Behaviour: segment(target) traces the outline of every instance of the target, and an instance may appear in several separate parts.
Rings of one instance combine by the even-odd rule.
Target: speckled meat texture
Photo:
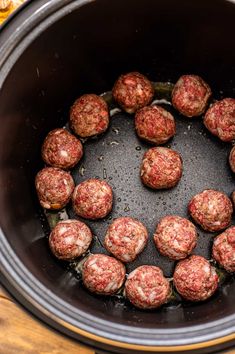
[[[76,214],[84,218],[91,219],[99,219],[104,217],[110,212],[112,208],[113,196],[112,189],[108,183],[102,180],[96,179],[90,179],[81,183],[75,188],[72,199],[73,201],[73,207]]]
[[[235,173],[235,145],[231,150],[231,151],[229,155],[229,163],[232,171]]]
[[[52,252],[58,259],[69,261],[73,260],[85,253],[89,247],[92,240],[92,235],[91,231],[88,226],[84,223],[80,221],[76,220],[65,220],[67,221],[62,221],[57,224],[51,233],[49,237],[49,245]]]
[[[182,75],[179,79],[175,85],[172,94],[172,104],[179,112],[188,117],[195,117],[201,115],[205,110],[207,106],[209,99],[211,95],[211,90],[207,83],[200,77],[196,75]]]
[[[152,83],[143,75],[137,72],[133,72],[120,76],[114,85],[112,92],[113,97],[117,103],[121,106],[122,109],[128,113],[134,113],[139,109],[147,105],[152,101],[154,94],[154,89]]]
[[[88,257],[83,266],[82,275],[83,282],[88,290],[97,294],[104,295],[111,295],[116,293],[120,289],[124,282],[126,273],[125,266],[119,261],[112,257],[102,254],[93,254]]]
[[[225,269],[229,272],[235,272],[235,226],[233,226],[228,229],[221,234],[217,236],[214,240],[212,252],[213,258]]]
[[[162,218],[157,226],[156,231],[154,236],[154,240],[157,248],[161,254],[170,258],[170,259],[177,260],[185,258],[190,254],[196,245],[197,241],[197,231],[194,225],[188,220],[184,218],[177,216],[167,216]]]
[[[147,186],[153,189],[165,189],[173,187],[178,183],[182,175],[182,161],[181,157],[178,152],[167,148],[159,147],[155,147],[148,150],[144,155],[141,167],[140,175],[143,183]]]
[[[102,97],[98,96],[94,94],[85,94],[76,100],[71,108],[70,113],[70,125],[72,129],[75,133],[81,137],[88,137],[97,135],[102,133],[106,131],[108,127],[109,123],[109,113],[107,104]]]
[[[47,165],[64,169],[69,169],[73,167],[78,163],[81,158],[83,154],[83,149],[81,141],[64,129],[60,128],[59,129],[55,129],[50,132],[45,139],[42,148],[42,158]]]
[[[223,141],[229,142],[235,139],[235,99],[231,98],[225,98],[224,100],[218,101],[212,105],[210,107],[206,112],[204,120],[204,124],[209,131]]]
[[[151,143],[158,145],[164,144],[171,138],[175,135],[176,131],[175,122],[174,117],[167,111],[160,106],[154,105],[155,106],[150,106],[142,108],[143,109],[138,110],[135,116],[135,128],[138,136],[143,139]]]
[[[137,268],[128,275],[127,280],[125,284],[125,292],[126,296],[133,305],[139,308],[144,309],[152,309],[157,308],[167,302],[170,296],[171,292],[169,281],[165,278],[161,269],[155,266],[144,265]]]
[[[231,202],[229,198],[223,193],[215,190],[206,190],[194,196],[191,200],[188,207],[189,212],[192,218],[205,230],[213,232],[222,230],[229,226],[231,219],[233,211],[233,207]]]
[[[36,174],[35,184],[39,200],[42,207],[46,209],[60,209],[67,205],[68,201],[69,202],[75,186],[73,179],[69,173],[58,168],[51,167],[47,167],[39,171],[37,175]]]
[[[204,257],[196,255],[192,255],[187,259],[180,261],[177,265],[174,272],[173,278],[174,284],[177,290],[181,296],[187,300],[192,301],[202,301],[207,299],[213,295],[216,290],[218,286],[219,279],[215,269]]]
[[[142,252],[147,243],[148,237],[148,233],[146,228],[141,222],[130,217],[120,217],[115,220],[109,227],[105,237],[105,246],[108,251],[123,262],[131,262],[136,258],[138,254]]]

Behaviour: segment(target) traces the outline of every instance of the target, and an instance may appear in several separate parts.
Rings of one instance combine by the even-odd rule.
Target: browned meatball
[[[233,211],[232,203],[228,197],[224,193],[214,190],[204,190],[204,191],[194,196],[191,200],[188,207],[189,212],[192,218],[205,230],[213,232],[222,230],[229,226],[231,219]]]
[[[65,220],[67,221],[62,221],[57,224],[51,233],[49,237],[49,245],[52,252],[57,258],[63,260],[70,261],[80,256],[86,252],[92,240],[92,234],[88,226],[84,223],[80,221],[76,220]]]
[[[235,272],[235,226],[229,228],[221,234],[219,235],[214,239],[213,246],[212,254],[214,259],[225,269],[229,272]]]
[[[229,163],[232,171],[235,173],[235,145],[231,150],[229,156]]]
[[[134,113],[139,109],[147,105],[152,101],[154,94],[154,90],[153,86],[149,80],[143,75],[137,72],[131,72],[120,76],[116,82],[114,86],[112,91],[113,97],[117,103],[121,106],[122,109],[128,113]]]
[[[84,218],[89,219],[98,219],[103,218],[110,212],[112,208],[113,196],[112,189],[108,183],[102,180],[96,179],[89,179],[77,185],[74,191],[73,196],[73,207],[76,214]]]
[[[111,295],[115,293],[120,289],[124,282],[126,273],[125,266],[119,261],[112,257],[102,254],[93,254],[88,257],[83,266],[82,275],[83,282],[88,290],[97,294],[104,295]]]
[[[169,282],[164,276],[162,271],[159,267],[146,265],[144,265],[137,268],[128,275],[127,280],[125,284],[125,292],[126,296],[133,305],[139,308],[144,309],[152,309],[157,308],[167,302],[171,293],[171,290]]]
[[[109,113],[107,104],[102,97],[98,96],[94,94],[85,94],[76,100],[71,108],[70,113],[70,124],[71,128],[75,133],[81,137],[88,137],[100,134],[106,131],[108,127],[109,123]]]
[[[75,186],[73,179],[69,173],[58,168],[51,167],[47,167],[39,171],[37,175],[36,174],[35,184],[39,200],[42,207],[46,209],[60,209],[64,207],[69,201],[73,192]]]
[[[174,284],[177,290],[183,298],[187,300],[194,301],[202,301],[208,299],[216,290],[218,286],[219,279],[215,269],[203,256],[193,255],[188,258],[183,260],[178,263],[174,272],[173,278]]]
[[[201,115],[205,110],[207,106],[209,99],[211,95],[211,90],[207,83],[200,77],[196,75],[182,75],[179,79],[175,85],[172,94],[172,104],[179,112],[188,117],[195,117]]]
[[[218,101],[212,105],[210,107],[206,112],[204,120],[204,124],[209,131],[223,141],[229,142],[235,139],[235,99],[231,98],[225,98],[224,100]]]
[[[178,183],[182,175],[182,161],[181,157],[178,152],[175,151],[168,148],[160,147],[155,147],[148,150],[144,155],[141,167],[141,179],[144,184],[149,187],[153,189],[165,189],[173,187]]]
[[[74,167],[78,163],[81,158],[83,154],[83,149],[81,141],[64,129],[60,128],[59,129],[55,129],[50,132],[46,137],[42,146],[42,158],[45,163],[53,167],[56,167],[64,169],[68,169]]]
[[[142,108],[143,109],[138,110],[135,116],[135,128],[138,136],[143,139],[149,142],[154,144],[159,145],[166,143],[170,138],[174,136],[176,131],[174,117],[167,111],[160,106],[154,105],[155,106],[150,106]]]
[[[148,237],[148,233],[146,227],[140,222],[130,217],[121,217],[114,220],[113,222],[109,227],[105,237],[105,246],[108,251],[123,262],[131,262],[136,258],[138,254],[142,252],[147,243]]]
[[[172,215],[162,218],[157,226],[155,234],[154,239],[156,246],[160,253],[174,260],[177,260],[185,258],[190,254],[196,245],[197,241],[197,232],[195,226],[188,220],[184,218],[177,216]]]

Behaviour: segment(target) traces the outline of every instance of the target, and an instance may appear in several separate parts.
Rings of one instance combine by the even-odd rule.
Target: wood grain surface
[[[0,354],[77,354],[94,354],[95,351],[62,335],[47,327],[40,322],[36,320],[28,313],[27,313],[13,301],[9,295],[0,287]]]

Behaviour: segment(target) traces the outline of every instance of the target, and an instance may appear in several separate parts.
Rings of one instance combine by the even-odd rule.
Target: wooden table
[[[0,287],[0,354],[94,354],[94,350],[91,349],[60,334],[33,318],[30,314],[25,312],[20,306],[16,304],[14,300]]]

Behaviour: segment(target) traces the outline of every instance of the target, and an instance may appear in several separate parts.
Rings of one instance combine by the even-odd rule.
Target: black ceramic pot
[[[137,70],[145,74],[153,81],[176,81],[181,74],[192,73],[201,75],[212,87],[215,98],[234,96],[235,80],[235,3],[228,0],[111,0],[35,0],[29,2],[2,27],[0,37],[0,181],[1,260],[2,282],[15,298],[39,318],[58,330],[95,347],[109,352],[124,353],[195,351],[202,353],[220,349],[230,345],[235,338],[235,283],[231,277],[211,299],[204,303],[197,304],[185,303],[151,312],[138,311],[128,304],[91,295],[82,286],[80,281],[62,264],[56,261],[49,252],[46,236],[48,228],[34,192],[34,175],[43,166],[40,157],[40,147],[45,136],[50,129],[64,125],[68,118],[68,111],[75,98],[83,93],[93,92],[99,94],[111,89],[116,78],[122,73]],[[187,202],[192,195],[206,187],[218,188],[230,194],[233,189],[234,181],[226,160],[230,145],[221,143],[204,131],[200,119],[194,122],[178,117],[178,134],[171,145],[182,153],[185,164],[184,178],[176,189],[156,194],[143,188],[138,179],[138,164],[147,145],[138,141],[132,129],[133,118],[120,115],[113,124],[120,125],[119,147],[112,146],[106,149],[96,140],[87,143],[84,163],[88,170],[83,178],[99,175],[97,156],[102,153],[107,157],[104,164],[115,193],[115,206],[112,217],[128,214],[143,220],[152,235],[157,219],[168,212],[186,215]],[[164,268],[166,275],[170,276],[174,265],[158,255],[151,244],[130,269],[142,263],[159,264]],[[200,242],[195,252],[210,258],[211,236],[200,230]],[[107,225],[103,222],[89,224],[103,236]],[[102,247],[93,244],[93,252],[103,252]],[[124,199],[118,210],[117,196]],[[115,169],[117,165],[121,173],[115,177]],[[104,135],[100,141],[107,141],[109,135]],[[137,177],[132,177],[132,166],[135,171]],[[141,153],[134,148],[141,146]],[[76,175],[76,181],[83,179]],[[188,124],[196,124],[188,129]],[[129,205],[125,212],[125,202]]]

